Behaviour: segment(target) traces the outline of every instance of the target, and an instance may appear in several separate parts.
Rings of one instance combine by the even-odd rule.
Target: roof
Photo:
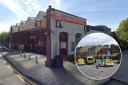
[[[43,11],[39,11],[35,19],[35,20],[39,20],[43,18],[44,18],[44,17],[46,14],[47,13]]]
[[[26,22],[30,22],[34,21],[35,17],[28,17],[26,21]]]
[[[74,15],[60,10],[53,8],[51,8],[54,12],[55,10],[69,15],[75,17],[82,19],[87,20],[87,19]]]
[[[81,48],[80,47],[80,52],[88,52],[88,49],[93,47],[88,45],[86,46],[85,46]]]

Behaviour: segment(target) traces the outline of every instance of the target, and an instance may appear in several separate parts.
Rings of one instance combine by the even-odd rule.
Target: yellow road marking
[[[18,77],[21,81],[26,82],[24,80],[20,75],[16,74],[15,73],[16,77]],[[10,65],[7,65],[8,69],[9,68],[12,72],[13,70]]]
[[[20,75],[16,74],[16,75],[21,81],[25,82],[25,81]]]
[[[12,72],[13,70],[10,65],[7,65],[8,69],[9,68]]]

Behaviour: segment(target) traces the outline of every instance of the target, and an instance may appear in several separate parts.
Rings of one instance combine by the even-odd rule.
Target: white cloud
[[[6,7],[18,17],[16,20],[16,18],[12,21],[14,22],[18,20],[18,21],[22,20],[26,20],[28,16],[31,16],[31,13],[36,12],[36,13],[40,10],[41,10],[40,4],[38,0],[20,0],[22,1],[18,0],[19,1],[15,0],[0,0],[0,4],[4,5]],[[1,20],[0,25],[0,32],[7,31],[9,31],[10,26],[15,24],[13,23],[5,21],[7,22],[5,23],[4,24]],[[25,5],[25,10],[24,8]]]
[[[55,8],[60,9],[60,5],[62,0],[51,0],[51,3],[50,4]]]
[[[21,1],[23,5],[24,3],[25,7],[26,5],[27,11],[31,12],[35,11],[34,12],[38,13],[39,11],[40,9],[41,11],[41,8],[39,0],[20,0],[20,3]]]
[[[14,0],[0,0],[0,4],[4,5],[6,7],[15,14],[18,18],[18,20],[22,20],[26,19],[29,15],[25,10],[23,10],[21,5],[19,4]],[[1,21],[0,24],[0,32],[9,31],[10,30],[10,26],[15,24],[12,22],[15,22],[16,20],[16,18],[13,18],[13,20],[11,23],[10,19],[8,20],[3,20],[7,22],[5,22]],[[5,15],[5,17],[6,17],[6,16]],[[17,22],[17,23],[18,23],[19,22]]]
[[[56,4],[57,8],[61,8],[60,7],[61,0],[54,0],[55,4]]]
[[[128,7],[108,7],[104,8],[106,7],[103,8],[99,7],[101,8],[91,7],[93,8],[89,7],[91,8],[86,9],[86,11],[108,11],[121,10],[127,10],[128,8]]]
[[[11,23],[4,23],[0,22],[0,33],[3,32],[11,31],[10,30]]]
[[[27,18],[29,14],[25,11],[24,11],[20,5],[21,4],[16,3],[15,0],[0,0],[0,4],[1,4],[5,6],[15,14],[21,19],[26,19]]]

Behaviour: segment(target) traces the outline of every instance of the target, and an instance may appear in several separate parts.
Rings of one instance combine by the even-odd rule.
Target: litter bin
[[[53,67],[58,68],[63,68],[63,57],[60,55],[56,55],[54,59],[53,60],[53,64],[52,62]]]

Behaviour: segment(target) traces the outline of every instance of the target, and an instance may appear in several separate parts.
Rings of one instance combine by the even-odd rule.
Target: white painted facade
[[[51,11],[51,28],[50,26],[51,32],[51,58],[52,60],[55,56],[56,55],[60,55],[60,47],[61,49],[60,44],[61,44],[59,38],[61,37],[59,36],[61,32],[66,32],[68,35],[68,43],[67,50],[68,48],[67,53],[68,55],[72,55],[74,54],[74,50],[76,45],[76,40],[75,36],[78,32],[79,33],[81,34],[81,38],[85,36],[84,27],[86,24],[86,19],[66,13],[58,10],[53,10],[55,11]],[[35,18],[33,18],[29,17],[26,21],[17,25],[14,25],[12,30],[15,30],[12,32],[18,32],[18,29],[21,28],[20,31],[29,30],[35,28],[40,27],[48,29],[46,26],[46,12],[40,11],[39,12]],[[56,27],[56,19],[60,19],[60,20],[62,19],[61,23],[63,27]],[[74,43],[75,45],[72,50],[72,43]],[[34,25],[37,23],[37,26]]]
[[[84,25],[74,24],[76,23],[71,23],[63,21],[61,22],[63,27],[62,28],[54,26],[56,25],[56,21],[55,20],[51,18],[51,31],[52,29],[51,36],[51,58],[53,59],[55,55],[59,55],[59,50],[60,52],[59,48],[60,50],[59,44],[60,44],[59,40],[59,36],[60,32],[66,32],[68,35],[68,55],[73,55],[74,54],[74,50],[73,52],[71,45],[73,42],[76,43],[75,40],[75,35],[78,33],[82,34],[81,37],[81,38],[85,36],[84,27]],[[57,13],[61,15],[61,14],[75,18],[78,18],[64,13],[58,12]]]

